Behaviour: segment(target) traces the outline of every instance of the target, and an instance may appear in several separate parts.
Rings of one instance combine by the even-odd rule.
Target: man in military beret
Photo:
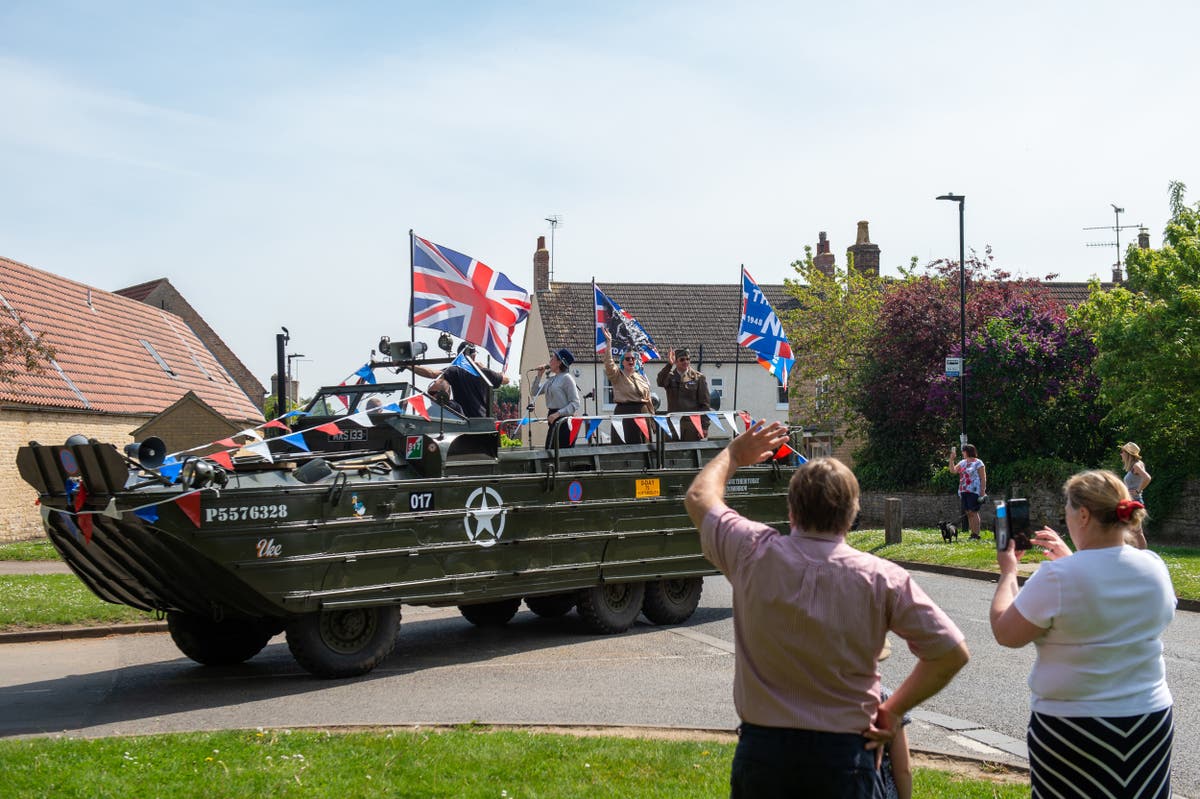
[[[666,390],[668,413],[700,413],[703,435],[697,431],[694,424],[688,419],[684,417],[679,418],[678,425],[682,433],[682,441],[696,441],[707,435],[709,420],[706,414],[711,410],[708,384],[705,375],[690,367],[690,355],[686,347],[668,351],[668,361],[657,376],[657,384]]]

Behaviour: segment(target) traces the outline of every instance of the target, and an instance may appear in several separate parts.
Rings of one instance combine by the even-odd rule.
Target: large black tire
[[[305,615],[290,623],[286,630],[288,646],[297,662],[307,671],[320,678],[346,678],[368,673],[387,657],[394,649],[400,620],[400,607],[392,605],[342,610],[326,610]]]
[[[521,599],[517,597],[489,602],[461,605],[459,609],[463,617],[474,625],[481,627],[492,627],[505,625],[514,617],[520,607]]]
[[[703,579],[699,577],[690,577],[647,582],[642,608],[644,615],[652,622],[660,625],[681,623],[691,617],[698,605],[703,589]]]
[[[524,601],[529,610],[542,618],[555,618],[563,616],[571,612],[575,607],[577,599],[576,592],[527,597]]]
[[[590,629],[594,632],[605,634],[614,634],[626,631],[633,625],[642,608],[645,587],[645,583],[609,583],[581,590],[577,598],[577,608],[580,615]]]
[[[168,629],[174,642],[184,655],[204,665],[219,666],[239,664],[258,654],[277,631],[276,624],[267,620],[226,620],[218,622],[199,616],[175,611],[167,612]]]

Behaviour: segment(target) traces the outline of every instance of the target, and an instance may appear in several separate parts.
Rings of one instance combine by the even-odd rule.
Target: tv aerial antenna
[[[544,219],[550,224],[551,232],[550,261],[549,282],[554,283],[554,270],[555,232],[557,227],[562,224],[562,215],[553,213]]]
[[[1102,226],[1084,227],[1083,230],[1105,230],[1112,231],[1115,235],[1115,241],[1092,242],[1085,245],[1091,247],[1102,247],[1115,246],[1117,251],[1116,268],[1119,272],[1122,268],[1122,258],[1120,246],[1120,231],[1125,229],[1142,228],[1142,224],[1131,224],[1121,225],[1120,220],[1120,215],[1125,213],[1125,209],[1111,203],[1110,204],[1114,212],[1115,220],[1114,224],[1110,226]]]

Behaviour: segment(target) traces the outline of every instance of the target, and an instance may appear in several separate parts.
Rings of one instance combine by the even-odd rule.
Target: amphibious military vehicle
[[[215,443],[228,448],[199,458],[185,452],[165,459],[161,441],[118,447],[75,435],[66,445],[23,446],[17,458],[21,476],[38,491],[47,534],[64,559],[97,596],[107,601],[164,614],[177,647],[200,664],[233,664],[251,658],[281,631],[299,665],[320,678],[365,674],[390,654],[395,644],[402,605],[455,606],[475,625],[502,625],[512,618],[523,601],[536,615],[557,616],[577,610],[585,627],[600,634],[622,632],[641,614],[656,624],[675,624],[690,618],[700,599],[703,576],[716,573],[703,556],[681,500],[696,471],[725,444],[735,417],[727,413],[709,441],[681,442],[667,429],[688,419],[647,418],[648,444],[594,443],[609,421],[593,417],[579,421],[575,446],[559,449],[501,447],[495,419],[468,419],[442,408],[407,382],[323,388],[300,416],[263,425],[279,437]],[[784,528],[787,471],[777,462],[741,470],[730,488],[729,503],[747,515]]]

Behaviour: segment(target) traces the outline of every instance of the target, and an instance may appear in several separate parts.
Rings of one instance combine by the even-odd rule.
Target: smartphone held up
[[[1032,548],[1032,528],[1028,500],[1024,498],[1012,498],[1004,502],[996,502],[996,530],[995,535],[997,551],[1007,550],[1009,541],[1015,542],[1015,550],[1026,551]]]

